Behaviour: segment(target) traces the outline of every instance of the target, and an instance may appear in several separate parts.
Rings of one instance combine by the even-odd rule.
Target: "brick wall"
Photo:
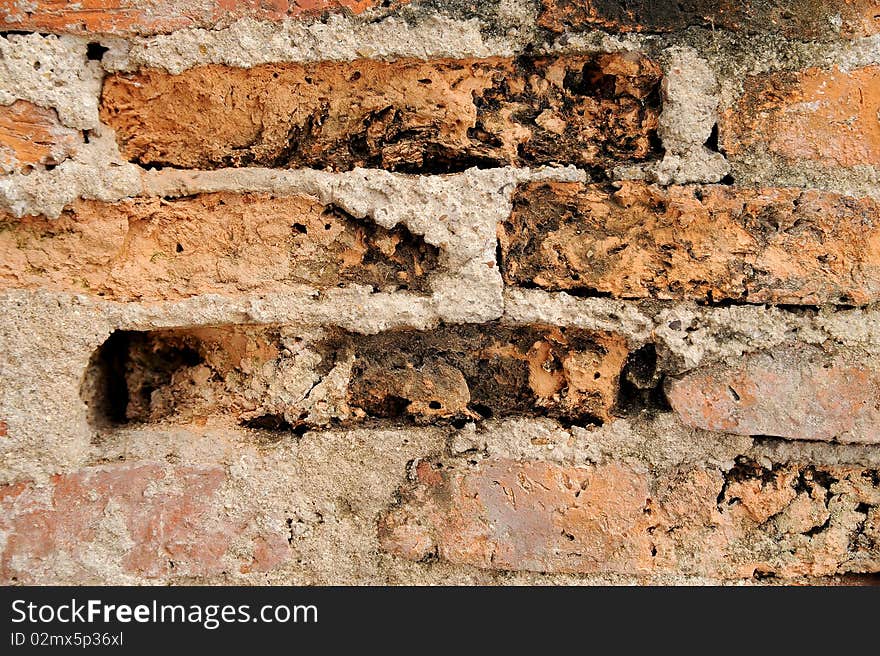
[[[880,6],[875,0],[804,2],[571,2],[567,0],[215,2],[7,2],[0,10],[0,524],[0,580],[4,583],[203,583],[207,584],[877,582],[880,561]]]

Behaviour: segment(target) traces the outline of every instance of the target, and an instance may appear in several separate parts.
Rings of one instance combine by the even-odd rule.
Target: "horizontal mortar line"
[[[357,39],[345,45],[349,52],[333,53],[332,47],[319,54],[303,53],[299,56],[260,59],[242,63],[240,52],[231,53],[220,52],[218,57],[188,63],[184,68],[235,61],[237,67],[248,68],[266,63],[330,61],[354,61],[358,59],[373,59],[382,60],[408,58],[421,60],[520,56],[529,52],[544,55],[584,53],[601,51],[657,51],[679,46],[694,47],[693,34],[710,34],[724,44],[736,44],[741,52],[768,48],[767,35],[744,33],[729,29],[692,26],[671,32],[618,33],[597,29],[580,32],[571,31],[548,40],[480,36],[479,47],[451,53],[448,48],[442,46],[436,50],[426,50],[424,43],[406,42],[405,36],[418,37],[419,23],[403,32],[399,46],[389,46],[385,33]],[[853,39],[839,38],[808,40],[773,35],[772,51],[779,54],[798,53],[800,58],[781,57],[768,70],[792,70],[795,63],[803,58],[804,46],[816,50],[807,59],[830,66],[837,64],[851,64],[855,61],[867,63],[880,62],[880,36],[866,36]],[[161,51],[177,42],[195,35],[205,35],[209,38],[233,31],[238,21],[230,27],[218,29],[186,28],[162,35],[121,38],[112,36],[112,41],[140,48],[146,53]],[[319,22],[306,22],[291,19],[282,21],[248,21],[256,24],[262,39],[265,34],[287,36],[287,27],[295,27],[297,33],[306,33],[316,39],[316,44],[326,37],[309,32],[311,27],[324,26]],[[451,27],[471,28],[470,21],[442,18],[443,23]],[[401,20],[391,17],[370,24],[377,27],[386,27],[389,22],[400,24]],[[367,23],[356,18],[347,23],[354,30],[364,27]],[[718,57],[718,49],[707,46],[703,53],[710,59]],[[137,63],[132,69],[107,67],[108,72],[137,69]],[[76,37],[85,42],[96,41],[96,37]],[[376,55],[370,54],[369,50],[376,50]],[[428,20],[439,18],[429,15]],[[829,59],[829,47],[833,49]]]
[[[553,166],[527,167],[505,166],[481,168],[475,167],[452,173],[402,173],[380,168],[356,168],[346,171],[329,171],[313,168],[230,167],[212,169],[194,169],[170,166],[154,169],[145,168],[135,164],[139,168],[144,185],[140,197],[178,197],[202,193],[225,191],[242,193],[283,191],[291,193],[307,193],[318,185],[351,179],[379,182],[390,179],[414,182],[422,180],[435,180],[453,183],[472,178],[498,179],[499,188],[522,182],[541,180],[556,181],[589,181],[591,177],[589,172],[572,164],[562,164]],[[327,191],[334,192],[333,187],[328,187]]]

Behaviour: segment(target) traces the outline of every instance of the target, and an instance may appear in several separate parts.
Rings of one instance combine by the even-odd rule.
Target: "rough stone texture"
[[[71,36],[7,33],[0,40],[0,118],[24,108],[73,142],[56,151],[32,121],[0,122],[3,149],[0,315],[0,506],[0,568],[5,582],[164,584],[308,584],[857,583],[878,574],[877,450],[875,362],[880,355],[876,220],[880,192],[871,95],[880,58],[874,3],[554,3],[531,0],[413,0],[354,14],[372,2],[224,3],[205,1],[95,4],[46,2],[31,17]],[[197,87],[163,109],[169,125],[219,133],[218,149],[234,128],[251,135],[233,169],[143,168],[120,154],[118,135],[99,118],[104,79],[191,80],[222,69],[253,97],[200,97],[218,86]],[[568,190],[543,231],[513,230],[511,216],[523,218],[523,197],[544,186]],[[530,266],[524,281],[503,284],[512,253]],[[688,386],[697,421],[692,421],[672,391]],[[357,137],[354,149],[327,136],[341,125]],[[756,404],[740,392],[743,371],[757,381]],[[307,138],[285,154],[290,126],[302,126]],[[200,122],[205,105],[240,113]],[[548,287],[527,278],[541,267],[555,277]],[[370,109],[348,125],[351,99]],[[571,276],[605,276],[606,291]],[[251,154],[264,126],[274,142]],[[457,148],[456,157],[438,157],[435,144]],[[276,81],[298,69],[298,87]],[[161,141],[137,147],[160,153]]]
[[[616,463],[578,468],[549,462],[488,459],[476,465],[447,466],[443,461],[422,460],[414,467],[413,482],[401,489],[401,502],[379,521],[381,546],[412,561],[433,558],[485,568],[580,573],[612,572],[639,575],[670,571],[725,578],[814,575],[877,570],[880,553],[876,542],[880,499],[877,471],[852,468],[775,465],[767,468],[744,460],[726,473],[718,470],[695,468],[654,475]]]
[[[74,153],[82,140],[79,132],[60,125],[54,111],[44,109],[23,101],[18,101],[8,106],[0,106],[0,171],[8,173],[38,164],[57,165]]]
[[[667,395],[672,406],[686,424],[705,429],[747,435],[778,436],[793,439],[872,443],[880,442],[880,373],[869,363],[823,353],[821,349],[800,347],[751,354],[737,363],[693,372],[680,379],[667,381]]]
[[[0,579],[5,584],[42,582],[41,572],[49,565],[77,580],[103,580],[108,574],[102,559],[111,559],[123,575],[153,579],[170,575],[201,576],[220,573],[238,560],[229,552],[233,542],[253,528],[241,508],[231,514],[219,504],[226,475],[222,467],[169,466],[163,463],[137,461],[86,468],[69,474],[55,476],[46,487],[22,483],[0,487],[0,502],[4,507],[0,527],[6,536],[0,561]],[[281,533],[257,534],[253,536],[252,557],[237,567],[264,570],[281,563],[288,555],[287,535]]]
[[[604,29],[615,31],[669,32],[695,26],[713,29],[717,28],[749,33],[782,33],[791,38],[813,39],[831,36],[856,37],[876,34],[880,29],[876,0],[811,0],[793,3],[779,0],[758,0],[747,2],[732,0],[690,0],[686,1],[658,0],[542,0],[542,8],[539,18],[539,25],[555,31],[586,29]]]
[[[257,0],[143,0],[90,0],[74,3],[63,0],[12,0],[0,10],[0,25],[5,30],[20,30],[40,32],[81,34],[87,36],[95,34],[130,35],[163,33],[190,27],[218,27],[244,17],[260,20],[278,21],[288,18],[314,16],[326,11],[347,10],[354,13],[360,13],[375,6],[387,4],[374,0],[275,0],[268,2]],[[407,0],[397,0],[392,4],[400,4]]]
[[[488,330],[472,326],[443,329],[431,332],[397,331],[363,337],[334,331],[313,333],[288,327],[270,328],[225,326],[182,330],[114,333],[94,354],[83,384],[83,398],[90,409],[92,424],[169,421],[195,424],[209,417],[219,422],[283,431],[370,418],[397,420],[412,419],[420,423],[446,419],[477,419],[515,414],[537,414],[589,422],[608,421],[617,406],[618,381],[628,355],[626,343],[620,336],[544,326]]]
[[[610,294],[622,298],[700,299],[799,304],[865,304],[878,301],[880,231],[875,224],[879,204],[871,199],[856,199],[817,191],[781,188],[753,189],[722,186],[674,186],[665,189],[636,182],[621,182],[612,190],[604,186],[573,183],[532,182],[517,189],[512,216],[499,227],[503,257],[502,270],[506,283],[548,289]]]
[[[338,207],[324,205],[314,198],[302,195],[274,198],[261,194],[216,193],[169,201],[156,198],[125,201],[115,204],[81,200],[59,218],[0,219],[0,287],[37,288],[93,294],[115,300],[155,300],[180,298],[208,293],[232,295],[243,292],[281,292],[287,287],[305,285],[319,289],[356,282],[384,291],[402,289],[425,292],[427,276],[437,267],[438,249],[415,237],[401,225],[391,230],[357,221]]]
[[[514,56],[522,50],[525,41],[516,34],[489,35],[483,33],[480,21],[472,18],[463,20],[431,13],[414,17],[391,17],[381,20],[350,20],[338,15],[331,15],[329,20],[304,24],[300,20],[272,23],[241,19],[223,30],[185,29],[170,34],[108,43],[110,50],[102,59],[102,65],[112,71],[135,71],[142,68],[155,68],[177,74],[198,65],[219,64],[246,68],[268,63],[286,62],[347,61],[365,57],[379,59]]]
[[[661,184],[699,182],[718,182],[729,172],[729,166],[723,155],[706,147],[710,141],[717,121],[718,87],[716,78],[708,63],[692,48],[673,47],[667,52],[662,85],[662,109],[658,132],[664,146],[664,158],[649,169],[652,178]]]
[[[382,62],[363,60],[344,64],[268,65],[246,70],[214,66],[192,69],[176,76],[154,71],[108,77],[102,96],[101,118],[116,130],[123,154],[141,164],[211,168],[248,165],[345,169],[364,166],[406,171],[444,172],[476,167],[568,163],[586,166],[650,159],[658,153],[654,140],[658,116],[660,69],[647,59],[633,55],[602,55],[584,57]]]
[[[99,126],[98,109],[98,97],[101,87],[101,69],[98,63],[87,59],[87,43],[72,37],[43,36],[36,34],[16,35],[0,36],[0,104],[7,105],[19,98],[48,109],[55,109],[62,123],[68,127],[80,129],[95,129]]]
[[[810,68],[801,72],[783,72],[750,77],[744,84],[744,93],[740,100],[722,115],[720,125],[720,146],[729,157],[738,159],[750,151],[763,150],[792,162],[812,160],[844,167],[880,165],[880,66],[872,66],[849,71]]]
[[[545,326],[508,329],[491,326],[452,327],[426,334],[393,332],[357,339],[349,402],[375,416],[393,417],[411,415],[422,421],[459,415],[475,418],[521,414],[539,414],[585,422],[608,421],[617,403],[618,380],[628,353],[626,342],[621,336]]]

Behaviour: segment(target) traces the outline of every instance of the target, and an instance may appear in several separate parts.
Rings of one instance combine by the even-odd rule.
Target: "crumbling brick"
[[[116,130],[122,152],[131,160],[144,165],[213,168],[231,166],[313,167],[346,170],[361,166],[408,172],[456,172],[473,166],[532,165],[560,163],[596,166],[655,158],[661,153],[656,138],[659,110],[660,69],[654,62],[633,53],[589,56],[507,58],[387,62],[366,60],[307,64],[275,64],[242,69],[214,65],[195,68],[176,75],[153,71],[109,76],[103,87],[101,118]]]
[[[543,461],[490,458],[476,464],[419,461],[413,481],[402,486],[399,501],[379,521],[379,538],[384,550],[412,560],[434,559],[492,569],[589,574],[612,573],[640,576],[662,573],[726,578],[819,576],[850,572],[876,571],[880,566],[880,544],[872,539],[880,501],[877,471],[848,467],[818,467],[780,464],[768,469],[744,460],[730,471],[700,467],[652,474],[617,461],[583,467]]]
[[[852,198],[828,192],[790,188],[756,189],[723,185],[659,187],[638,182],[621,182],[613,187],[577,183],[535,182],[522,185],[515,194],[512,216],[499,227],[503,275],[508,284],[623,298],[698,299],[791,304],[867,304],[880,300],[880,258],[876,245],[880,232],[878,202],[868,198]]]
[[[808,40],[834,36],[855,37],[868,36],[880,32],[880,17],[875,0],[810,0],[793,3],[776,0],[745,2],[734,0],[594,0],[542,0],[539,24],[555,32],[597,29],[625,32],[671,32],[692,27],[702,27],[708,29],[724,29],[746,33],[781,33],[791,38]]]
[[[7,106],[0,105],[0,171],[7,173],[36,165],[57,165],[75,153],[82,140],[80,132],[63,126],[59,122],[55,111],[39,107],[31,103],[19,100]]]
[[[298,286],[320,289],[355,283],[386,289],[427,292],[429,274],[437,268],[439,250],[400,226],[387,230],[367,220],[359,221],[336,207],[304,195],[273,197],[263,194],[214,193],[176,200],[141,198],[113,204],[82,200],[56,220],[34,217],[20,219],[0,218],[0,288],[39,288],[91,294],[116,300],[156,300],[182,298],[209,293],[236,295],[247,292],[278,292]]]

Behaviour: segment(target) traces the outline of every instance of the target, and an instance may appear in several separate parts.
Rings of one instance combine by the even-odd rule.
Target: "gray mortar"
[[[475,19],[463,21],[435,15],[413,24],[395,16],[377,22],[365,23],[358,19],[334,15],[326,23],[291,21],[272,23],[243,19],[222,30],[186,29],[166,35],[133,39],[129,42],[116,39],[105,42],[111,48],[102,61],[107,71],[128,71],[143,67],[163,69],[174,74],[204,64],[223,64],[244,68],[272,62],[303,62],[365,58],[382,59],[400,58],[483,57],[514,54],[515,41],[483,36],[480,21]]]
[[[17,217],[29,215],[42,215],[55,218],[76,199],[83,198],[111,202],[139,194],[141,190],[140,168],[123,160],[119,154],[113,131],[105,126],[101,126],[92,133],[89,144],[79,145],[76,155],[50,170],[40,165],[27,172],[17,172],[0,177],[0,207]]]
[[[79,38],[67,36],[41,36],[37,34],[13,35],[0,39],[0,104],[8,105],[18,99],[26,100],[42,107],[55,109],[61,122],[69,127],[81,129],[94,129],[99,126],[98,101],[103,73],[99,64],[88,60],[86,54],[87,41]]]

